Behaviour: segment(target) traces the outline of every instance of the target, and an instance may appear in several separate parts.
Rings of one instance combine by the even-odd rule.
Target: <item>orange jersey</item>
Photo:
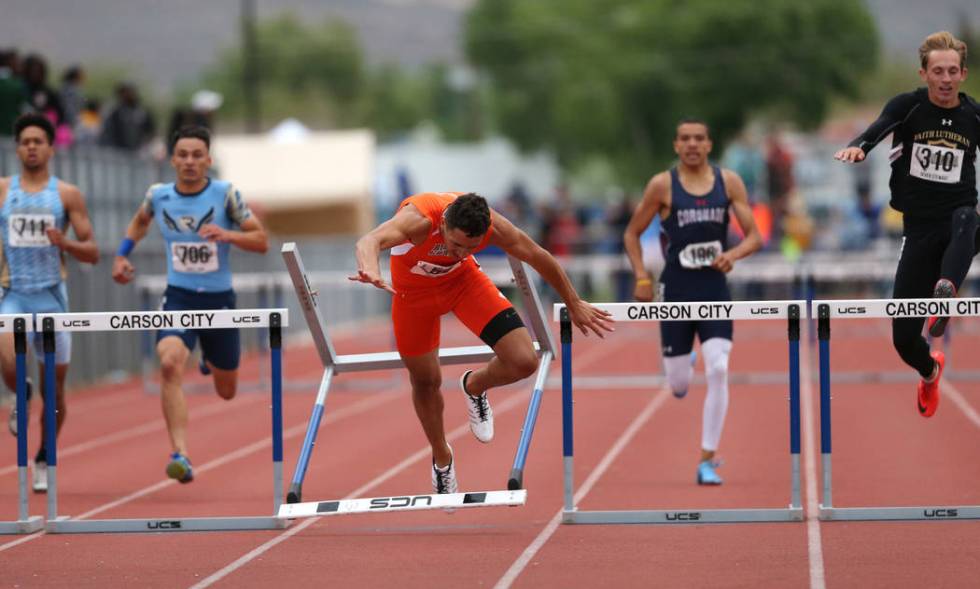
[[[407,289],[413,290],[439,288],[458,277],[462,277],[478,270],[478,266],[472,255],[460,260],[450,255],[439,228],[445,209],[462,193],[420,193],[406,198],[401,204],[399,209],[411,204],[430,220],[432,225],[428,237],[421,243],[417,245],[407,242],[390,248],[392,283],[396,291]],[[475,251],[483,250],[488,244],[492,230],[491,226]]]

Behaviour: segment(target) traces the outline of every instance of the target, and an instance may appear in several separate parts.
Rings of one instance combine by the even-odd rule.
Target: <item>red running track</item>
[[[808,522],[669,526],[557,526],[562,501],[560,388],[547,390],[526,468],[526,507],[369,515],[300,520],[284,531],[187,533],[10,536],[0,538],[0,565],[5,585],[25,587],[206,587],[308,587],[577,586],[866,587],[976,586],[980,568],[980,522],[818,522],[813,518],[819,482],[810,471],[804,485]],[[272,513],[268,405],[265,395],[250,392],[228,403],[208,394],[191,395],[190,444],[198,479],[186,487],[167,481],[162,473],[168,449],[157,397],[144,394],[134,383],[75,391],[70,397],[69,418],[59,445],[60,513],[77,517],[184,517]],[[600,389],[576,388],[576,483],[582,509],[784,507],[789,497],[786,386],[734,384],[722,448],[724,486],[704,489],[694,484],[704,386],[696,385],[684,401],[652,388],[623,388],[610,385]],[[980,504],[980,464],[976,456],[980,434],[980,383],[952,382],[934,419],[923,420],[914,409],[914,380],[892,383],[834,385],[834,502],[836,506],[942,504]],[[429,454],[413,412],[404,374],[393,372],[336,376],[304,489],[307,500],[429,491]],[[494,392],[498,439],[484,446],[470,436],[455,383],[463,367],[445,369],[447,415],[463,490],[502,489],[510,471],[530,383]],[[660,373],[655,324],[624,325],[606,340],[575,338],[575,375],[611,377]],[[832,365],[838,370],[899,369],[885,328],[835,328]],[[786,371],[785,325],[738,324],[732,366],[739,373]],[[291,476],[315,393],[315,388],[285,396],[286,476]],[[804,353],[805,462],[817,467],[817,391],[814,369]],[[0,470],[0,518],[16,517],[15,440],[4,436]],[[335,341],[341,354],[389,349],[391,339],[384,324]],[[317,381],[320,367],[311,348],[292,348],[286,355],[285,375],[292,381]],[[447,323],[444,345],[472,344],[472,337]],[[258,359],[248,360],[243,378],[255,378]],[[44,513],[43,495],[31,500],[32,514]],[[964,338],[953,345],[972,350],[977,342]]]

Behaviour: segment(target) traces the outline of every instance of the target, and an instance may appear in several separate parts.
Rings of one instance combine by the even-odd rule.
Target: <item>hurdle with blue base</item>
[[[707,509],[637,510],[580,511],[574,503],[574,461],[572,346],[572,327],[567,309],[562,305],[555,305],[555,318],[559,320],[562,346],[562,407],[564,482],[564,504],[561,522],[568,524],[680,524],[799,521],[803,519],[800,489],[800,448],[801,444],[800,393],[800,322],[806,301],[784,301],[685,303],[625,303],[595,304],[598,308],[609,311],[615,321],[681,321],[702,319],[723,320],[746,319],[782,319],[787,321],[790,365],[788,370],[790,445],[790,505],[786,508]]]
[[[832,435],[831,412],[830,327],[831,319],[896,318],[924,318],[932,316],[980,317],[980,298],[952,298],[948,299],[868,299],[846,300],[817,300],[813,302],[818,321],[820,384],[821,443],[823,481],[822,498],[819,508],[819,519],[824,520],[910,520],[937,521],[980,519],[980,505],[942,505],[895,507],[834,507],[832,499]]]
[[[48,468],[47,521],[44,529],[50,533],[163,532],[283,529],[288,523],[275,516],[282,501],[283,478],[282,463],[282,398],[281,331],[288,323],[288,309],[241,309],[234,310],[38,314],[37,321],[42,326],[45,376],[45,415]],[[223,329],[234,328],[269,328],[272,383],[271,389],[273,487],[273,516],[191,517],[160,517],[141,519],[72,519],[58,514],[58,504],[55,367],[55,331],[130,331],[163,328]]]
[[[44,523],[42,516],[29,516],[28,495],[28,436],[29,414],[26,395],[26,381],[27,369],[26,360],[28,331],[33,331],[33,318],[31,314],[0,315],[0,332],[14,333],[14,342],[16,378],[15,405],[17,412],[17,450],[18,492],[18,519],[14,521],[0,521],[0,534],[27,534],[43,529]]]
[[[335,352],[319,307],[317,291],[312,288],[296,244],[290,242],[283,245],[281,252],[324,369],[307,430],[287,496],[287,502],[280,510],[280,516],[286,518],[360,512],[354,507],[370,504],[348,499],[343,508],[332,509],[337,501],[302,502],[302,487],[316,440],[333,374],[400,368],[405,366],[397,352],[388,352],[340,355]],[[523,262],[509,258],[514,281],[520,292],[524,305],[525,317],[529,322],[539,363],[515,458],[507,482],[509,494],[494,491],[482,492],[483,500],[473,505],[465,496],[478,496],[482,493],[458,493],[450,500],[457,507],[523,504],[526,493],[523,489],[524,470],[550,364],[556,348],[545,318],[538,293],[528,277]],[[495,356],[493,350],[484,345],[443,348],[439,350],[439,363],[445,365],[487,362]],[[419,502],[420,508],[434,509],[445,506],[443,501],[428,495],[414,495],[433,499]]]

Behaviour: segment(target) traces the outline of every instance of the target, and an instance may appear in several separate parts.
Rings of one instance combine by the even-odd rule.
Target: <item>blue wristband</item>
[[[127,237],[122,240],[117,251],[117,256],[127,257],[135,247],[135,241],[132,239]]]

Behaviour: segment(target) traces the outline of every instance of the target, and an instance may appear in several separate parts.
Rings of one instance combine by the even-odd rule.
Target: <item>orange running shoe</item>
[[[935,351],[930,354],[937,364],[938,368],[935,379],[931,382],[921,380],[918,386],[917,406],[920,413],[923,417],[930,417],[935,414],[939,403],[939,384],[942,374],[945,362],[944,352],[940,351]]]

